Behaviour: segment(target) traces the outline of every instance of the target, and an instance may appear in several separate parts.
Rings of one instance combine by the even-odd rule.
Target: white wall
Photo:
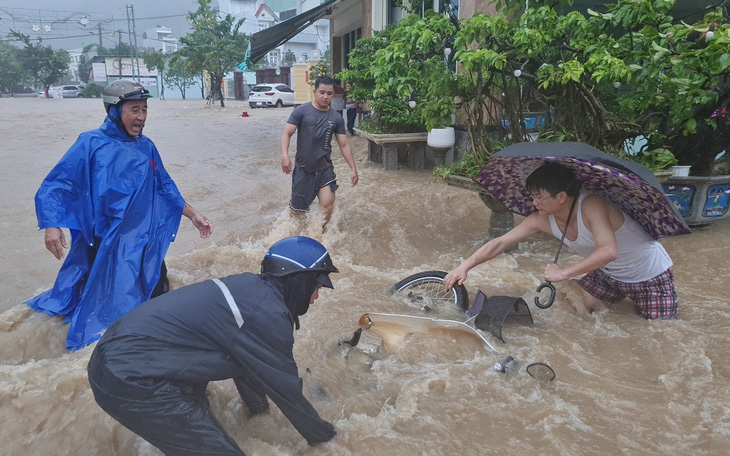
[[[363,6],[359,1],[354,3],[349,3],[345,9],[338,10],[335,18],[331,21],[332,35],[336,36],[340,36],[363,26],[364,21],[363,12]],[[379,2],[375,1],[374,0],[373,5]]]

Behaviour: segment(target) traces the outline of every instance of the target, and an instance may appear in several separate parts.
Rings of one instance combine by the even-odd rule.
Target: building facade
[[[172,54],[178,50],[179,42],[177,38],[172,37],[172,30],[164,26],[158,25],[154,28],[147,29],[143,34],[142,46],[147,49],[156,49],[161,51],[166,54]]]
[[[240,31],[250,35],[267,29],[320,5],[320,0],[218,0],[220,14],[230,14],[239,19],[245,19]],[[261,67],[268,68],[277,68],[287,63],[285,56],[293,54],[293,62],[304,62],[317,55],[323,55],[330,43],[330,20],[323,19],[316,22],[278,47],[269,51],[265,57],[255,63]]]
[[[347,56],[360,38],[371,38],[374,31],[381,31],[389,24],[399,22],[406,14],[396,0],[344,0],[333,7],[332,15],[326,16],[329,20],[332,34],[331,43],[331,64],[333,73],[335,74],[347,67]],[[471,17],[476,13],[496,14],[494,3],[481,0],[433,0],[432,8],[436,11],[443,11],[450,7],[458,19]]]

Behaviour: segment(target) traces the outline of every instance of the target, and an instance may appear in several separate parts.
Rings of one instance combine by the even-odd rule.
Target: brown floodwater
[[[250,118],[239,117],[246,105],[231,101],[225,109],[196,100],[152,100],[145,134],[156,142],[165,165],[188,201],[215,224],[213,237],[203,241],[186,218],[166,258],[173,287],[245,271],[257,271],[266,248],[282,237],[308,234],[327,245],[340,272],[334,280],[336,290],[325,290],[301,322],[294,349],[307,395],[323,417],[336,425],[345,447],[309,446],[274,405],[266,415],[248,418],[231,381],[211,383],[209,390],[213,411],[245,452],[251,455],[660,455],[723,455],[730,449],[730,358],[728,354],[730,221],[719,222],[690,234],[662,241],[673,260],[680,305],[679,321],[646,321],[636,316],[629,301],[591,314],[576,309],[580,294],[560,283],[555,306],[538,310],[532,303],[545,264],[552,261],[558,241],[538,236],[511,252],[473,270],[466,284],[472,300],[479,288],[488,295],[521,296],[530,304],[534,325],[505,325],[504,343],[485,333],[496,350],[491,352],[472,338],[445,330],[413,334],[373,356],[338,344],[338,339],[351,336],[362,313],[373,312],[423,315],[420,309],[387,293],[392,284],[413,273],[433,269],[450,270],[480,246],[487,232],[489,212],[473,192],[448,186],[428,171],[387,171],[367,161],[367,146],[362,138],[350,139],[360,171],[360,184],[352,189],[347,183],[348,168],[335,147],[334,162],[340,181],[335,213],[325,233],[321,230],[322,215],[315,211],[301,221],[288,218],[289,177],[281,173],[278,140],[290,109],[248,110]],[[22,302],[51,286],[60,264],[43,246],[43,233],[36,230],[33,196],[43,178],[81,132],[101,124],[103,111],[100,99],[2,99],[0,106],[2,220],[0,306],[0,454],[11,455],[156,455],[160,453],[106,415],[94,402],[84,370],[93,346],[71,353],[63,348],[67,327],[62,320],[33,312]],[[557,372],[554,382],[542,384],[529,376],[523,368],[531,362],[546,362]],[[517,357],[519,369],[503,374],[493,371],[492,364],[507,354]],[[560,262],[577,261],[570,251],[564,250]],[[455,310],[440,317],[464,321]]]

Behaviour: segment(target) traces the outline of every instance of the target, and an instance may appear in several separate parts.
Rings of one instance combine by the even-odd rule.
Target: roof
[[[256,63],[270,51],[276,48],[291,39],[310,25],[323,17],[332,13],[332,6],[343,0],[329,0],[324,3],[316,7],[259,32],[255,33],[251,36],[251,48],[250,61]]]
[[[263,11],[265,9],[267,10],[270,16],[274,18],[274,20],[278,22],[280,20],[278,16],[266,3],[262,3],[259,7],[257,11],[254,15],[255,17],[259,18],[260,15]]]

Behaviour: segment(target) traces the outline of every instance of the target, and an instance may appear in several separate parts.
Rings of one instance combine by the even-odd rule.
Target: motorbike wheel
[[[424,271],[407,277],[394,285],[390,290],[391,294],[397,295],[409,300],[412,304],[419,304],[433,309],[445,306],[455,305],[460,309],[466,311],[469,307],[469,302],[467,290],[463,285],[455,285],[449,292],[443,287],[444,279],[447,274],[445,271]]]

